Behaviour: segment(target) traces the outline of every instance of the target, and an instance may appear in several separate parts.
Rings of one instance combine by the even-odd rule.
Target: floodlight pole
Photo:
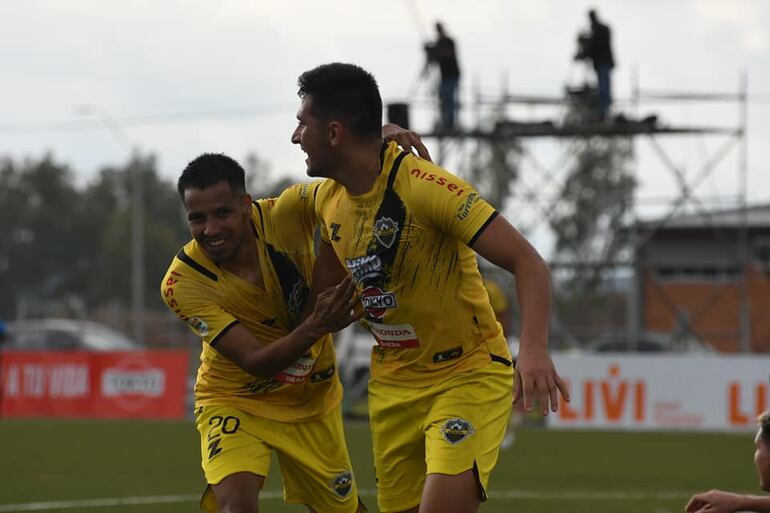
[[[747,73],[745,69],[741,74],[740,83],[739,121],[742,143],[739,148],[739,199],[740,203],[739,248],[741,273],[739,283],[739,335],[741,352],[748,354],[751,350],[751,325],[750,302],[748,287],[749,278],[748,274],[751,270],[751,257],[749,249],[749,242],[748,231],[749,227],[747,194],[748,188],[748,139],[746,135],[748,116],[748,86]]]
[[[131,326],[133,339],[142,346],[145,344],[144,301],[145,292],[144,231],[144,218],[143,207],[144,203],[143,182],[141,169],[136,166],[130,166],[129,173],[131,195],[130,206],[131,232]],[[102,108],[94,105],[77,106],[76,110],[79,114],[94,116],[104,125],[117,142],[130,150],[129,160],[136,151],[122,126]]]

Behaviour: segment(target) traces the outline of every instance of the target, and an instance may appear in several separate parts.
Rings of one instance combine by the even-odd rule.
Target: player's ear
[[[336,121],[333,121],[328,124],[328,134],[329,142],[330,146],[337,146],[341,143],[344,131],[344,128],[342,124]]]
[[[250,215],[251,209],[252,199],[250,195],[247,193],[243,193],[240,200],[241,205]]]

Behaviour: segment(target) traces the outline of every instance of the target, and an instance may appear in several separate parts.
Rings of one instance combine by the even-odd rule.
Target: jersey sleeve
[[[312,239],[316,224],[315,198],[320,181],[307,184],[295,184],[285,189],[278,198],[267,200],[261,200],[261,204],[269,211],[268,218],[272,228],[271,232],[280,238],[284,247],[298,249],[299,245],[304,246]]]
[[[426,165],[410,169],[410,193],[414,210],[428,224],[436,227],[468,245],[472,245],[478,237],[497,215],[497,211],[467,182],[439,167]]]
[[[167,274],[161,286],[161,292],[162,298],[167,307],[189,326],[192,331],[207,343],[213,345],[239,321],[214,301],[218,295],[215,290],[181,272],[172,269]]]

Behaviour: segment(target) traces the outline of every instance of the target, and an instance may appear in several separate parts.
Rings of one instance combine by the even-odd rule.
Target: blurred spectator
[[[611,85],[611,72],[615,64],[612,49],[610,28],[599,20],[596,11],[592,9],[588,13],[590,24],[590,34],[578,36],[578,51],[575,56],[575,60],[590,60],[596,73],[599,105],[599,113],[601,120],[608,120],[612,102]]]
[[[697,494],[692,497],[685,508],[687,512],[696,513],[732,513],[738,511],[748,511],[762,513],[770,513],[770,496],[744,495],[718,490],[713,490]],[[770,491],[770,411],[766,411],[759,418],[759,428],[755,437],[755,445],[756,449],[754,459],[758,474],[760,487],[764,491]]]
[[[438,65],[440,72],[440,81],[438,92],[441,114],[441,124],[438,128],[442,130],[453,130],[456,125],[457,101],[457,93],[459,82],[460,72],[454,40],[447,35],[441,22],[436,22],[435,26],[437,34],[436,42],[426,44],[424,48],[426,53],[426,62],[423,74],[427,73],[431,65]]]
[[[8,338],[7,331],[5,323],[1,320],[0,321],[0,348],[7,339]]]
[[[513,335],[511,335],[512,319],[510,303],[505,293],[500,285],[494,280],[488,276],[484,278],[484,283],[496,318],[502,327],[503,333],[508,342],[513,362],[515,368],[518,351],[518,343]],[[516,438],[516,430],[523,423],[524,413],[521,401],[513,406],[504,438],[501,445],[504,450],[512,446]]]

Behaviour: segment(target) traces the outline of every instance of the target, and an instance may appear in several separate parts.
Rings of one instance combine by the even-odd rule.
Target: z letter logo
[[[337,223],[331,223],[330,227],[331,231],[331,234],[330,239],[333,241],[340,241],[341,239],[338,233],[341,227],[341,225]]]
[[[374,228],[374,234],[379,243],[389,249],[394,243],[396,234],[399,230],[398,223],[388,217],[381,217],[375,221]]]

